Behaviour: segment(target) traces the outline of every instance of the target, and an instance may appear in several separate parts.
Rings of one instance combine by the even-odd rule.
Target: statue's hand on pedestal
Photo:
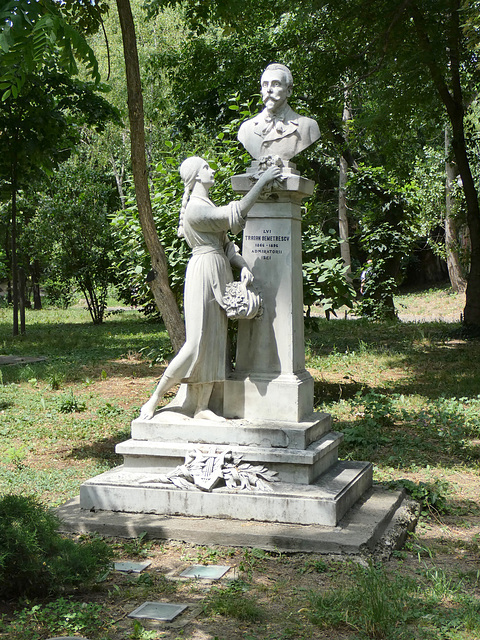
[[[150,420],[154,416],[156,407],[156,404],[151,399],[145,403],[142,407],[140,411],[140,419],[146,420]]]
[[[276,179],[280,178],[282,174],[282,170],[279,166],[275,165],[270,165],[261,173],[258,182],[265,186],[272,182]]]
[[[242,267],[240,274],[241,282],[246,286],[247,286],[253,283],[254,278],[253,274],[248,267]]]

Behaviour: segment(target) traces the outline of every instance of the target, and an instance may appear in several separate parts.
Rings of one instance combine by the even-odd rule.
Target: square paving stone
[[[185,604],[175,604],[156,602],[146,602],[129,614],[128,617],[133,618],[138,618],[158,620],[168,622],[172,621],[189,606]]]
[[[147,567],[151,565],[151,561],[147,561],[145,562],[115,562],[114,565],[115,570],[117,571],[129,573],[139,573],[146,569]]]
[[[229,566],[211,565],[193,565],[184,571],[179,575],[183,577],[198,578],[214,580],[217,580],[224,576],[230,568]]]

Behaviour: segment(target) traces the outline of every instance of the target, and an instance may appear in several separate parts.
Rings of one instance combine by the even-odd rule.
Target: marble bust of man
[[[289,160],[315,142],[320,136],[318,124],[311,118],[297,114],[288,104],[287,100],[291,96],[293,87],[293,80],[291,72],[285,65],[275,63],[267,66],[261,77],[261,94],[265,109],[253,118],[244,122],[241,126],[238,133],[238,139],[253,158],[258,159],[267,155],[278,156],[284,160]]]

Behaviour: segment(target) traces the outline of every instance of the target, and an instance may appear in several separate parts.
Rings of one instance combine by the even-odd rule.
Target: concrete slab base
[[[374,487],[363,495],[336,526],[305,525],[237,520],[221,518],[187,517],[153,514],[87,510],[81,509],[78,496],[55,510],[61,521],[61,531],[71,533],[97,533],[105,536],[134,538],[146,533],[149,539],[173,540],[202,545],[218,545],[230,547],[250,547],[273,551],[292,552],[313,552],[323,554],[364,554],[379,551],[385,555],[402,546],[408,532],[414,529],[418,511],[413,504],[405,501],[403,492],[393,492]]]
[[[228,517],[236,519],[306,524],[336,525],[348,510],[372,484],[372,467],[370,463],[343,461],[332,466],[312,484],[294,484],[283,482],[271,483],[271,492],[235,490],[222,487],[207,491],[184,489],[158,482],[158,474],[136,469],[134,473],[129,467],[121,466],[84,482],[80,489],[80,504],[83,509],[108,510],[126,512],[138,512],[177,515],[216,517]]]

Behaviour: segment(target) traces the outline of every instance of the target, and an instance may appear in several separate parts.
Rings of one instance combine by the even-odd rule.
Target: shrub
[[[101,570],[105,570],[111,564],[112,552],[106,543],[98,539],[86,542],[78,543],[63,537],[58,533],[59,519],[32,496],[6,495],[0,501],[0,597],[16,598],[51,595],[94,580]]]
[[[388,487],[394,489],[399,489],[404,488],[409,496],[420,503],[422,515],[427,515],[431,513],[442,514],[448,512],[447,495],[450,490],[450,486],[448,482],[444,480],[436,479],[432,482],[414,482],[408,479],[399,479],[389,483]]]

